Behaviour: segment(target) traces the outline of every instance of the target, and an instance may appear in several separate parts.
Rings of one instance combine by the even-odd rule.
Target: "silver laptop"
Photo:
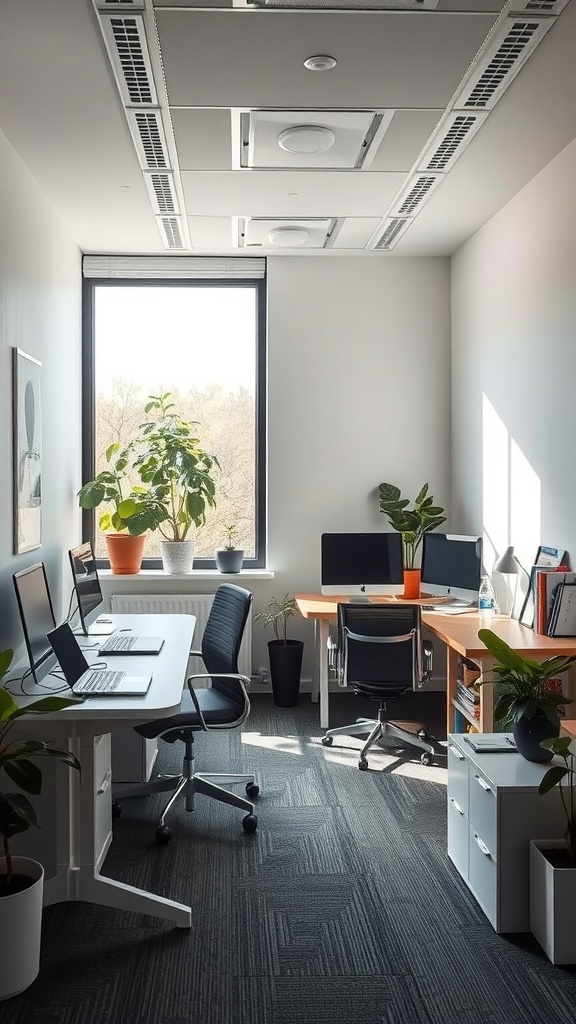
[[[116,671],[105,668],[90,668],[69,624],[67,622],[47,633],[47,637],[57,658],[65,678],[73,693],[94,696],[143,696],[148,690],[152,680],[152,674],[134,675],[125,671]]]
[[[155,655],[159,653],[164,643],[164,638],[160,637],[146,636],[137,636],[130,633],[117,632],[107,639],[99,646],[98,655],[111,655],[115,654],[122,655]]]

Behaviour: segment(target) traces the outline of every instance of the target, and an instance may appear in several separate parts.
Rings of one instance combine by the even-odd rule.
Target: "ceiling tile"
[[[370,111],[251,111],[249,119],[249,166],[267,168],[341,168],[353,169],[362,156],[363,143],[377,115]],[[288,152],[280,146],[280,135],[289,128],[313,125],[333,131],[334,144],[324,152],[298,153]]]
[[[212,250],[227,250],[233,245],[233,227],[231,218],[225,217],[215,217],[193,216],[188,218],[190,237],[193,249]]]
[[[196,109],[175,109],[171,113],[180,170],[231,170],[230,110]]]
[[[391,123],[370,166],[371,171],[407,171],[411,169],[435,128],[443,112],[442,110],[427,111],[417,110],[408,111],[404,110],[395,112]]]

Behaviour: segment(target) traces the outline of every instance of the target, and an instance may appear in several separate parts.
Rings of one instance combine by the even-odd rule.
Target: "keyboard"
[[[124,671],[104,670],[94,670],[87,674],[83,681],[74,687],[74,692],[79,692],[83,693],[90,692],[114,692],[120,684],[126,673]]]
[[[107,652],[112,651],[126,651],[131,650],[137,641],[138,638],[129,636],[119,635],[114,635],[105,641],[105,649]]]

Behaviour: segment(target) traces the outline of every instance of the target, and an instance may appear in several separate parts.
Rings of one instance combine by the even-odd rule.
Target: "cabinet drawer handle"
[[[457,802],[452,796],[451,798],[451,802],[453,805],[455,809],[460,815],[464,816],[464,812],[460,806]]]
[[[454,745],[450,745],[449,749],[460,760],[463,761],[465,760],[465,756]]]
[[[108,769],[99,786],[97,790],[97,795],[103,794],[109,788],[111,781],[111,771],[112,770]]]
[[[485,844],[477,834],[474,834],[474,838],[482,853],[489,857],[491,856],[490,851]]]
[[[475,775],[475,779],[484,791],[492,793],[492,791],[490,787],[482,777]]]

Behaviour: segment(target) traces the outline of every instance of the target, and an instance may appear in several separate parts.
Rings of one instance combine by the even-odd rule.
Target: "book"
[[[576,636],[576,582],[570,583],[566,582],[558,585],[555,591],[551,618],[548,630],[548,636],[565,637]]]
[[[501,734],[479,733],[480,734],[466,734],[465,739],[476,752],[496,753],[503,752],[516,752],[517,748],[512,735],[503,733]]]

